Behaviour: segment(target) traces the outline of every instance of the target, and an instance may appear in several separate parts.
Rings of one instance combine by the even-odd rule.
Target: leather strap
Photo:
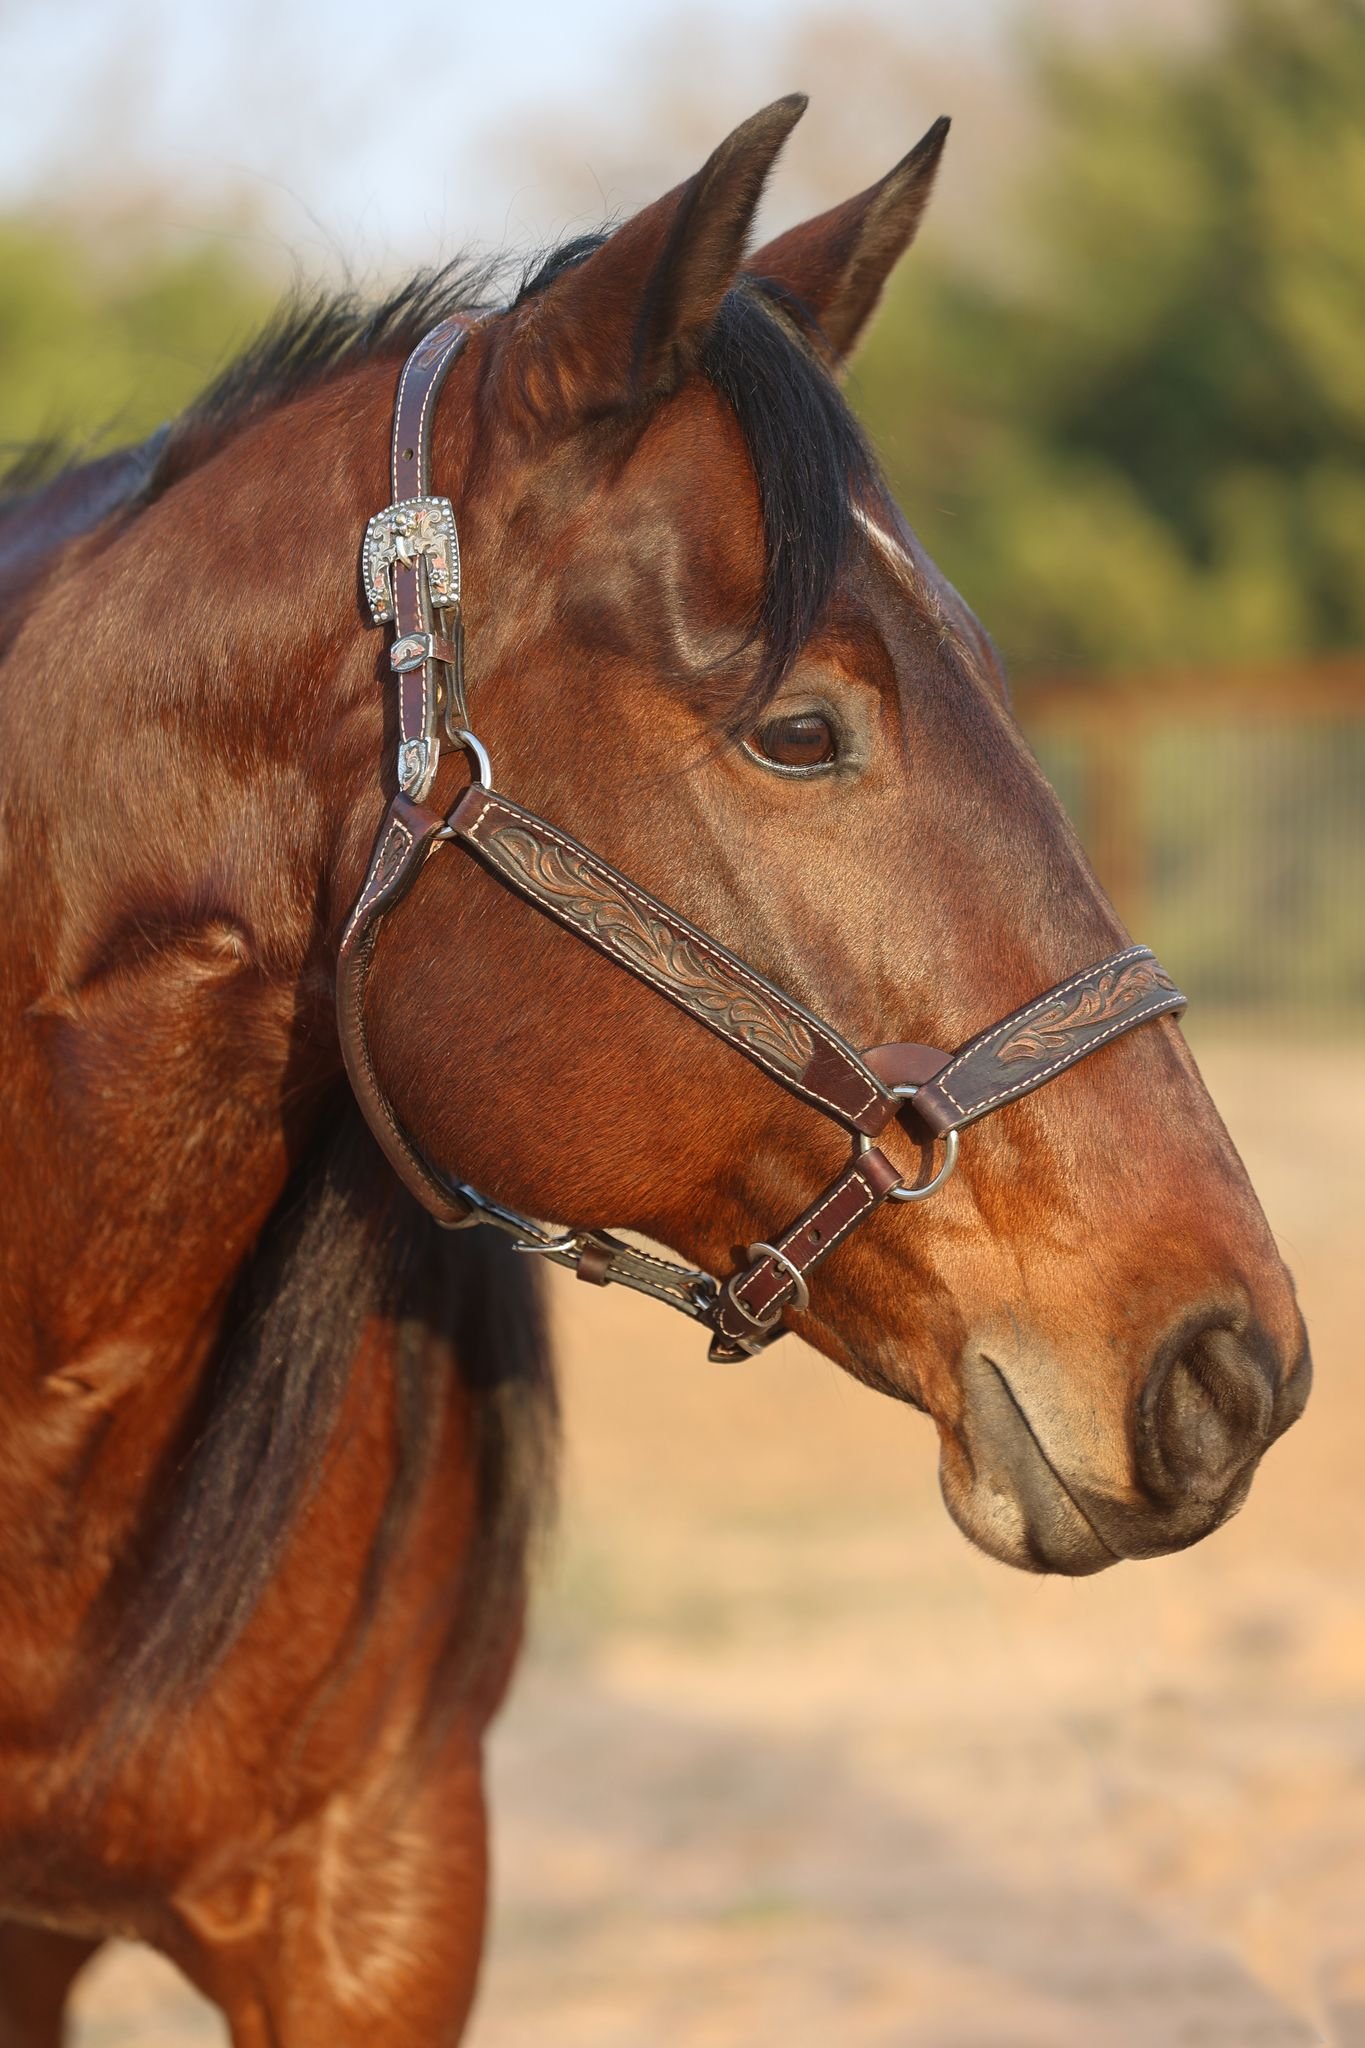
[[[803,1279],[902,1182],[898,1171],[880,1150],[871,1148],[855,1156],[843,1172],[774,1244],[780,1260],[765,1254],[727,1282],[719,1295],[713,1319],[717,1335],[710,1352],[714,1359],[741,1357],[775,1335],[782,1309],[796,1295],[795,1273]]]
[[[471,1219],[471,1208],[453,1183],[428,1161],[398,1118],[376,1076],[364,1017],[365,993],[382,917],[408,894],[443,830],[442,820],[400,793],[390,804],[377,836],[364,883],[338,947],[337,1009],[340,1044],[351,1087],[375,1137],[402,1184],[442,1223],[450,1227]]]
[[[1048,1082],[1089,1055],[1107,1041],[1156,1016],[1185,1008],[1186,999],[1146,946],[1133,946],[1067,979],[965,1043],[913,1097],[913,1113],[936,1135],[963,1127]]]
[[[362,554],[362,574],[373,617],[395,624],[389,662],[398,686],[398,791],[379,828],[365,880],[339,947],[337,978],[338,1029],[346,1071],[366,1119],[398,1178],[440,1222],[452,1226],[471,1219],[471,1205],[425,1156],[401,1123],[375,1075],[364,1018],[365,991],[381,919],[409,891],[442,829],[442,821],[419,805],[434,780],[439,759],[438,714],[449,707],[458,686],[460,561],[453,511],[447,500],[428,498],[430,448],[437,396],[470,331],[471,319],[460,313],[440,323],[427,334],[405,361],[397,390],[390,467],[393,502],[368,522]],[[449,630],[437,632],[432,614],[441,610]]]
[[[431,790],[441,751],[436,721],[457,693],[460,574],[458,537],[450,500],[429,496],[430,443],[437,396],[474,323],[469,315],[455,315],[435,326],[409,355],[402,372],[396,400],[391,458],[392,504],[368,523],[364,554],[365,585],[376,622],[394,621],[397,636],[389,658],[398,682],[398,784],[404,792],[418,802]],[[435,633],[432,614],[438,610],[451,622],[448,634]]]
[[[703,932],[558,829],[516,803],[475,784],[462,794],[448,818],[450,832],[521,896],[661,994],[774,1077],[790,1091],[836,1119],[850,1131],[872,1135],[884,1128],[901,1106],[852,1048],[834,1031]]]

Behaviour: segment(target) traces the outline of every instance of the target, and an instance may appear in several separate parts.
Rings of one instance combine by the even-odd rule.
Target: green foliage
[[[1365,0],[1228,0],[1219,34],[1193,46],[1042,45],[1033,55],[1040,141],[1014,193],[1000,191],[999,207],[1019,207],[1010,276],[987,276],[926,249],[905,264],[858,365],[852,392],[928,545],[986,619],[1017,670],[1300,656],[1365,640]],[[120,233],[117,263],[87,235],[51,221],[0,219],[0,443],[58,434],[94,446],[139,434],[180,408],[257,325],[274,295],[228,239],[180,252]]]
[[[275,294],[230,253],[230,245],[209,244],[186,254],[148,246],[135,261],[106,262],[86,238],[62,223],[0,218],[0,443],[11,449],[49,437],[91,448],[140,436],[182,408],[258,325]]]
[[[1018,667],[1131,666],[1177,659],[1277,658],[1360,643],[1365,637],[1365,7],[1360,0],[1232,0],[1218,39],[1184,52],[1042,49],[1036,56],[1044,145],[1022,193],[1017,276],[983,282],[948,262],[911,258],[860,360],[855,396],[927,543],[987,620]]]

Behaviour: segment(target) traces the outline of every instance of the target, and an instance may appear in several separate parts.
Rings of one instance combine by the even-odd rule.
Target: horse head
[[[929,1411],[940,1435],[943,1494],[962,1529],[988,1552],[1023,1567],[1077,1573],[1192,1543],[1239,1506],[1261,1453],[1302,1408],[1310,1371],[1293,1289],[1243,1170],[1169,1014],[1120,1035],[1106,1023],[1143,991],[1170,985],[1138,955],[1131,979],[1085,980],[1082,970],[1129,943],[1017,726],[992,641],[928,558],[893,502],[839,388],[839,374],[924,211],[947,130],[942,122],[879,184],[745,257],[765,178],[804,103],[793,98],[743,123],[694,176],[614,231],[564,250],[512,304],[473,325],[433,419],[432,473],[458,514],[468,714],[507,792],[632,879],[650,943],[649,900],[660,898],[857,1047],[951,1048],[1021,1008],[992,1055],[1056,1081],[963,1132],[958,1172],[931,1203],[882,1207],[790,1301],[786,1322],[861,1381]],[[365,1002],[370,1053],[387,1098],[424,1157],[501,1204],[590,1233],[624,1225],[719,1270],[837,1174],[848,1139],[648,986],[528,906],[482,867],[443,850],[382,933]],[[356,688],[337,727],[335,771],[348,803],[336,906],[356,895],[374,826],[379,704]],[[932,1129],[906,1115],[878,1140],[907,1187],[936,1170]],[[438,811],[458,796],[464,770],[446,757],[431,800]],[[1073,1067],[1065,1054],[1077,1031],[1100,1049]]]

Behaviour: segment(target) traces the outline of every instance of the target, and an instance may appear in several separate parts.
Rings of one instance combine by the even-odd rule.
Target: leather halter
[[[784,1311],[806,1307],[810,1272],[885,1200],[917,1201],[936,1193],[953,1171],[961,1129],[1051,1080],[1113,1038],[1186,1002],[1147,947],[1132,946],[1055,985],[950,1053],[900,1042],[861,1051],[715,940],[550,823],[494,790],[487,754],[468,725],[463,689],[458,538],[452,506],[428,493],[430,435],[437,393],[468,337],[471,322],[457,315],[434,328],[407,359],[397,388],[392,457],[393,503],[366,527],[361,574],[374,618],[396,629],[389,656],[399,696],[398,791],[382,821],[362,888],[340,940],[337,990],[340,1043],[352,1088],[380,1146],[403,1184],[447,1228],[487,1221],[593,1284],[616,1282],[670,1303],[712,1330],[711,1357],[737,1360],[782,1335]],[[375,1073],[365,1025],[365,990],[382,919],[408,895],[430,854],[445,843],[460,845],[512,891],[663,996],[850,1134],[850,1163],[803,1214],[775,1239],[750,1246],[750,1264],[725,1282],[646,1252],[604,1231],[551,1232],[440,1171],[402,1126]],[[945,1146],[944,1164],[927,1184],[909,1189],[873,1139],[902,1113]],[[441,753],[438,718],[476,771],[445,819],[424,807]]]

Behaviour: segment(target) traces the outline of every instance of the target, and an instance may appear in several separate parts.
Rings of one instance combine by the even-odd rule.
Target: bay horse
[[[486,1897],[481,1745],[518,1653],[528,1541],[553,1484],[554,1399],[534,1251],[674,1297],[736,1359],[790,1326],[857,1378],[933,1417],[947,1507],[974,1542],[1017,1567],[1076,1574],[1193,1543],[1241,1504],[1260,1454],[1303,1407],[1310,1366],[1290,1278],[1178,1031],[1171,981],[1124,936],[1015,725],[994,647],[891,504],[837,380],[927,202],[947,123],[868,191],[745,255],[763,183],[805,102],[790,98],[741,125],[696,175],[609,234],[565,245],[500,305],[486,275],[429,273],[374,308],[342,298],[292,312],[151,443],[16,489],[0,510],[5,1228],[0,1253],[0,2044],[52,2048],[75,1971],[114,1934],[157,1946],[224,2012],[237,2048],[426,2048],[461,2036],[475,1988]],[[401,519],[385,471],[396,375],[424,361],[419,447],[394,445],[419,483]],[[677,1249],[695,1273],[627,1251],[609,1225]],[[870,1190],[848,1235],[816,1221],[851,1188]],[[333,999],[365,937],[358,1009]],[[449,375],[438,403],[427,334],[437,329]],[[982,1082],[1009,1054],[1023,1079]],[[400,639],[373,630],[390,597]]]

